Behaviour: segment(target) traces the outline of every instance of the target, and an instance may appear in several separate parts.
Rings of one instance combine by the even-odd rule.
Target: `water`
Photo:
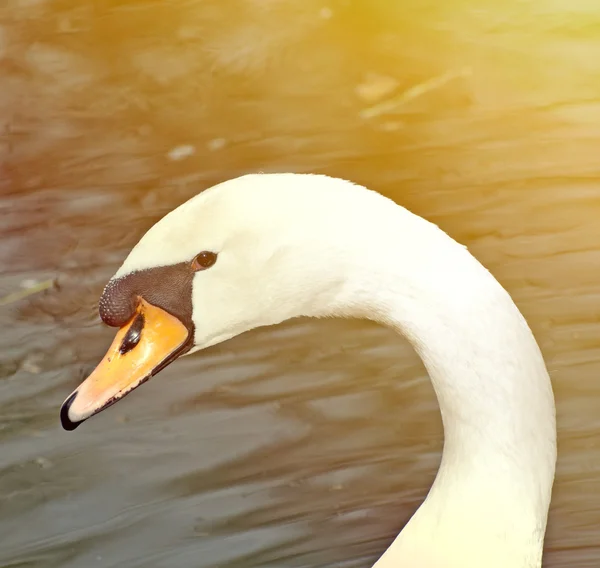
[[[0,567],[272,567],[371,566],[424,498],[439,463],[442,435],[436,400],[422,365],[403,339],[373,324],[351,321],[294,321],[275,328],[259,330],[175,363],[144,387],[71,434],[58,425],[59,404],[102,357],[114,333],[99,323],[95,306],[103,286],[141,234],[169,209],[215,182],[250,171],[314,171],[353,179],[385,194],[436,223],[471,249],[509,290],[534,329],[550,369],[557,399],[559,460],[546,544],[545,566],[579,568],[599,565],[600,481],[600,304],[599,299],[600,123],[600,8],[595,0],[440,2],[243,0],[97,1],[6,0],[0,10],[0,234],[0,297],[0,441]]]

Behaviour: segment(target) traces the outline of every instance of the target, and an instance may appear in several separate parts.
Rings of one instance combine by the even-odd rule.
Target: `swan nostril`
[[[145,323],[145,319],[143,314],[139,313],[129,328],[123,340],[119,349],[119,352],[122,356],[132,350],[139,342],[141,338],[141,334]]]
[[[75,430],[83,421],[76,422],[72,421],[69,417],[69,410],[79,391],[76,391],[70,395],[70,397],[62,404],[60,411],[60,418],[61,424],[64,430],[71,431]]]

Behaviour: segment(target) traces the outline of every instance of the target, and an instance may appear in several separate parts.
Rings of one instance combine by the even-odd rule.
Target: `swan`
[[[344,180],[316,174],[279,174],[253,174],[231,179],[204,191],[166,215],[145,234],[104,289],[99,304],[100,319],[119,330],[107,353],[93,372],[63,403],[60,414],[62,426],[69,431],[131,392],[178,357],[212,346],[256,327],[272,325],[296,316],[334,316],[367,318],[395,329],[410,341],[426,366],[439,403],[444,428],[444,449],[438,473],[425,501],[374,566],[378,568],[540,568],[556,460],[555,403],[549,376],[539,348],[523,316],[502,286],[467,250],[434,225],[378,193]]]

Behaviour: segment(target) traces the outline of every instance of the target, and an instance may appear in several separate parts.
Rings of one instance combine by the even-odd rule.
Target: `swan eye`
[[[209,251],[203,251],[194,258],[192,262],[192,268],[197,271],[205,270],[213,266],[216,262],[217,258],[217,254],[213,252]]]

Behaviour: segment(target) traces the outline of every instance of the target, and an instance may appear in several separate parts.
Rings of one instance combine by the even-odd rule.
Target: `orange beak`
[[[190,332],[181,321],[164,310],[141,300],[136,315],[119,330],[106,355],[92,373],[66,400],[62,405],[60,415],[63,428],[67,430],[73,430],[82,422],[113,404],[152,377],[185,351],[185,347],[189,345]]]

